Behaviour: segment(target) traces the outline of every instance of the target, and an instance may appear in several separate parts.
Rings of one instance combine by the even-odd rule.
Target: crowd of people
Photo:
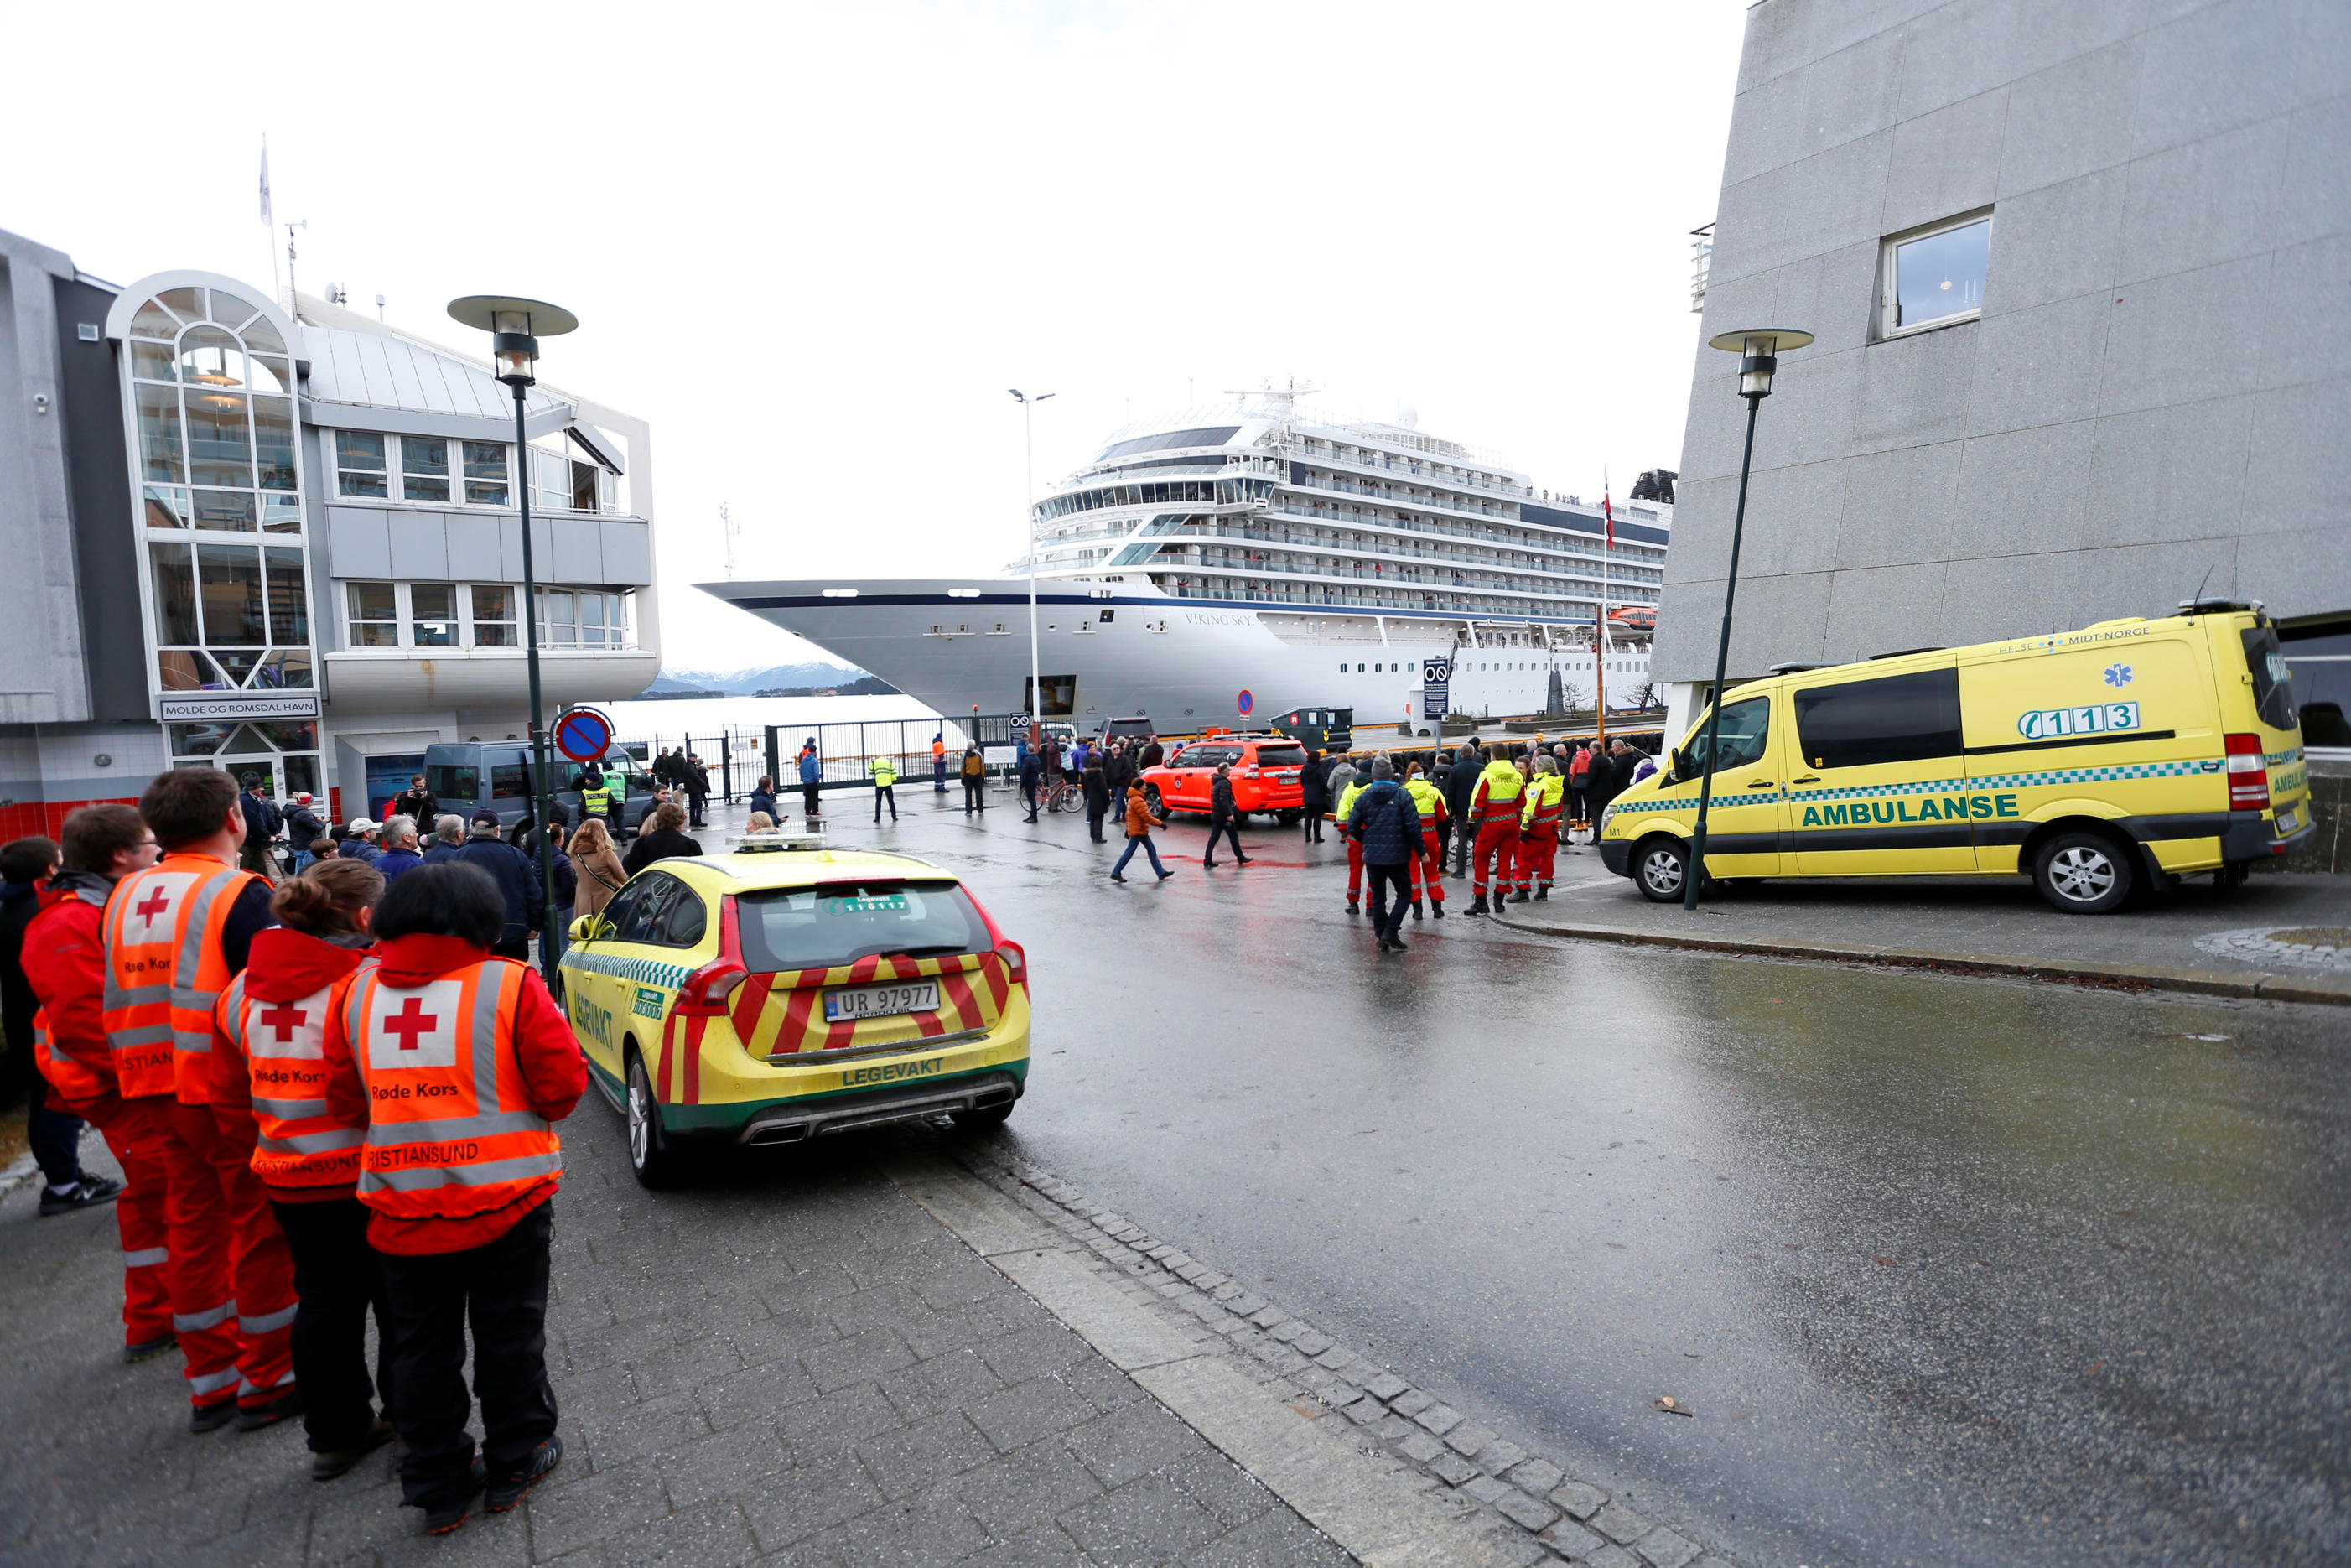
[[[543,1355],[553,1200],[563,1168],[559,1124],[587,1089],[587,1071],[565,1019],[524,955],[540,900],[491,812],[416,855],[413,820],[396,815],[364,841],[377,852],[324,852],[275,883],[250,865],[251,794],[217,769],[183,768],[157,776],[134,806],[89,804],[66,817],[58,841],[31,836],[0,846],[9,1045],[39,1066],[34,1116],[47,1217],[113,1203],[123,1261],[123,1361],[180,1355],[194,1434],[304,1421],[313,1479],[330,1481],[387,1443],[397,1443],[402,1499],[435,1534],[458,1529],[475,1508],[511,1510],[563,1457]],[[625,878],[599,819],[573,838],[577,907],[593,912]],[[76,1151],[83,1122],[97,1128],[126,1176],[120,1185],[80,1170]],[[648,836],[676,831],[685,810],[668,804]],[[477,1400],[483,1436],[477,1448],[467,1423]]]

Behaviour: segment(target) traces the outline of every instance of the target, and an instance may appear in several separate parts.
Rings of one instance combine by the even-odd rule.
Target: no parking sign
[[[558,749],[567,758],[576,762],[586,763],[601,759],[611,744],[615,730],[612,719],[594,708],[578,707],[568,711],[559,717],[554,729],[554,737]]]
[[[1253,695],[1250,691],[1244,689],[1237,695],[1237,708],[1239,715],[1245,717],[1252,714],[1254,703]]]

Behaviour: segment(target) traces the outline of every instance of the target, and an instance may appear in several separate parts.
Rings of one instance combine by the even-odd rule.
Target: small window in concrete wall
[[[1888,237],[1882,244],[1878,319],[1876,334],[1881,340],[1972,319],[1980,316],[1988,276],[1991,213],[1987,208]]]

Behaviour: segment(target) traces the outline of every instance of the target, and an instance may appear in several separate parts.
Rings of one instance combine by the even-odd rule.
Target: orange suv
[[[1306,749],[1295,739],[1275,734],[1227,734],[1206,737],[1183,747],[1161,766],[1145,769],[1139,777],[1153,812],[1163,816],[1177,810],[1209,811],[1216,767],[1228,762],[1236,808],[1243,815],[1271,812],[1284,827],[1295,824],[1302,815],[1301,771],[1307,760]]]

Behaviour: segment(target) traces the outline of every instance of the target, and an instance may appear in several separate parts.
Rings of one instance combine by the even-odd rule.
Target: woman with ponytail
[[[304,1413],[314,1479],[339,1477],[394,1434],[371,1401],[380,1393],[389,1412],[390,1322],[379,1260],[366,1239],[368,1215],[356,1197],[361,1136],[327,1116],[321,1046],[326,1022],[356,974],[371,966],[370,924],[386,881],[371,864],[354,859],[327,858],[277,885],[271,905],[281,925],[254,936],[248,966],[223,996],[216,1009],[212,1056],[214,1116],[246,1148],[292,1253],[295,1304],[284,1330],[291,1342],[287,1392],[277,1403]],[[366,1319],[371,1306],[376,1315],[380,1352],[372,1381],[365,1356]]]

